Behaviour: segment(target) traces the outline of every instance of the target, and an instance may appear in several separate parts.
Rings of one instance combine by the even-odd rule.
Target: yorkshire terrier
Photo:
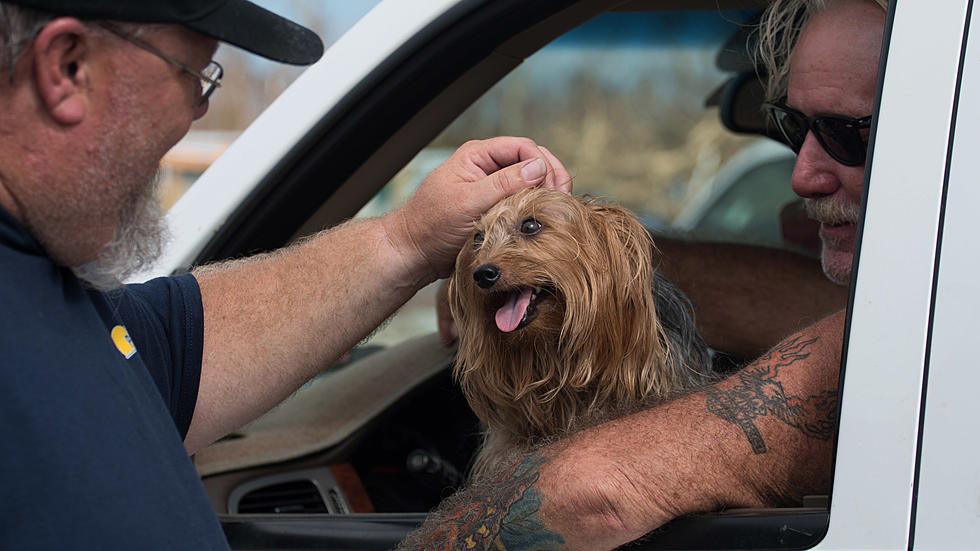
[[[486,427],[485,439],[471,470],[471,477],[486,472],[503,457],[516,450],[532,447],[586,426],[632,412],[701,386],[712,378],[708,349],[696,331],[689,300],[653,268],[654,244],[647,230],[632,213],[621,207],[586,196],[579,197],[540,188],[527,189],[499,202],[478,221],[472,243],[461,250],[449,286],[450,306],[459,331],[459,348],[454,372],[473,411]]]

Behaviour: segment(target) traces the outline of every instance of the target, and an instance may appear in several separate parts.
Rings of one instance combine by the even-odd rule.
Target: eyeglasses
[[[209,98],[216,88],[220,87],[223,74],[223,68],[219,63],[213,60],[201,71],[197,71],[189,66],[170,57],[151,45],[128,34],[117,27],[105,22],[98,22],[99,26],[140,48],[155,55],[170,64],[198,78],[201,82],[201,93],[198,105],[203,105]]]
[[[808,132],[812,131],[823,149],[836,161],[846,166],[859,166],[865,162],[868,144],[868,135],[872,117],[853,118],[835,115],[824,115],[809,117],[800,112],[785,105],[766,103],[765,108],[791,148],[798,154],[802,147]]]

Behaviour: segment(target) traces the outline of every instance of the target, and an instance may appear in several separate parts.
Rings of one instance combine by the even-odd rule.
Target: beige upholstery
[[[222,440],[198,452],[193,458],[200,476],[205,476],[293,459],[329,448],[341,442],[412,389],[451,364],[455,350],[442,347],[437,333],[412,339],[373,354],[350,365],[322,375],[306,385],[276,408],[236,432],[241,437]]]

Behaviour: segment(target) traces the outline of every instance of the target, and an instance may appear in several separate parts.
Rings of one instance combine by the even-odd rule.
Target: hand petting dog
[[[386,224],[391,224],[389,234],[400,241],[397,248],[412,252],[410,262],[423,261],[430,280],[449,276],[455,258],[464,241],[471,235],[473,222],[498,201],[520,189],[536,186],[567,192],[571,192],[571,178],[559,160],[547,149],[526,138],[500,137],[479,142],[473,141],[463,144],[452,156],[429,175],[405,204],[385,217]],[[447,204],[455,205],[451,211],[444,208]],[[406,236],[410,242],[405,243],[399,236]]]

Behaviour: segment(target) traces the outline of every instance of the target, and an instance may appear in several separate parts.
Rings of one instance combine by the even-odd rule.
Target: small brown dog
[[[460,334],[455,372],[470,406],[488,430],[470,475],[487,472],[505,453],[539,444],[588,424],[621,415],[704,384],[711,372],[708,350],[695,330],[689,300],[652,268],[653,242],[648,232],[629,210],[592,199],[534,187],[499,202],[477,222],[473,243],[460,251],[449,287],[450,306]]]

